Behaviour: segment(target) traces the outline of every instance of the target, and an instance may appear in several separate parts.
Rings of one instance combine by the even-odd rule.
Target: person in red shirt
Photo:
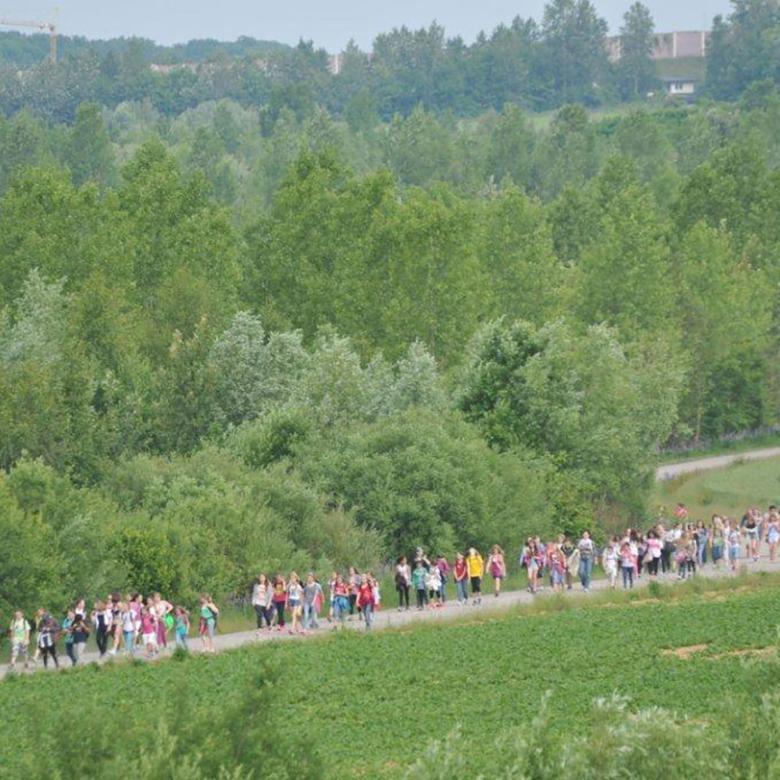
[[[457,592],[457,603],[461,606],[465,605],[468,600],[468,594],[467,590],[468,584],[468,569],[463,553],[458,553],[454,564],[453,571]]]
[[[360,609],[365,624],[366,630],[370,630],[373,622],[375,605],[374,592],[374,584],[369,576],[365,574],[361,576],[357,594],[357,605]]]

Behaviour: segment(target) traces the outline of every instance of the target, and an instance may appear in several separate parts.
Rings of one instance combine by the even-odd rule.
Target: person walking
[[[414,586],[416,594],[416,602],[417,610],[423,610],[427,603],[427,593],[426,589],[428,569],[424,565],[419,559],[412,574],[412,582]]]
[[[620,549],[620,564],[622,575],[623,589],[633,588],[633,581],[636,564],[636,554],[630,542],[626,538],[623,542]]]
[[[112,626],[112,610],[108,608],[105,602],[101,601],[97,601],[94,606],[92,616],[92,623],[95,630],[95,634],[96,642],[101,660],[106,655]]]
[[[59,661],[57,655],[56,643],[59,637],[60,631],[60,627],[56,620],[49,613],[41,608],[38,613],[39,618],[37,628],[38,635],[37,642],[37,646],[41,653],[43,659],[44,667],[48,668],[48,661],[50,657],[53,662],[55,667],[59,669]]]
[[[253,584],[251,602],[256,615],[257,634],[260,635],[264,625],[270,630],[272,617],[271,602],[273,590],[269,581],[266,575],[261,573]]]
[[[618,538],[614,535],[606,546],[602,555],[602,565],[612,590],[616,589],[620,557],[620,548]]]
[[[484,561],[480,553],[474,547],[470,547],[466,560],[474,605],[480,605],[482,601],[481,588],[482,578],[484,574]]]
[[[373,624],[375,603],[374,596],[374,589],[371,577],[367,575],[362,575],[357,596],[357,604],[361,611],[365,625],[366,632],[370,630]]]
[[[398,611],[406,610],[410,610],[409,597],[409,593],[411,585],[411,570],[405,555],[398,558],[395,569],[395,585],[398,596]]]
[[[185,651],[189,651],[188,638],[190,627],[189,615],[186,609],[180,605],[174,608],[174,627],[176,647]]]
[[[9,627],[9,633],[11,641],[11,650],[10,669],[14,670],[16,665],[17,659],[22,658],[25,670],[29,668],[28,653],[29,649],[31,628],[30,624],[26,619],[22,611],[17,610],[14,615]]]
[[[314,573],[309,573],[303,589],[303,627],[304,631],[319,629],[318,617],[324,598],[323,590],[320,584],[316,579]]]
[[[446,556],[440,555],[437,559],[435,564],[439,571],[441,581],[440,596],[442,605],[446,604],[447,596],[446,591],[449,574],[451,568]]]
[[[88,638],[91,630],[89,621],[83,612],[74,613],[75,616],[71,627],[72,645],[73,654],[72,659],[75,666],[82,660]]]
[[[77,662],[74,651],[73,625],[75,621],[75,614],[73,610],[69,609],[61,624],[61,632],[66,636],[64,641],[66,653],[71,662],[72,666],[75,666]]]
[[[491,552],[487,560],[486,568],[490,573],[493,579],[494,589],[494,597],[500,596],[502,582],[506,575],[506,568],[504,552],[500,546],[496,544],[491,548]]]
[[[337,621],[337,625],[333,628],[339,628],[344,629],[346,620],[350,610],[349,594],[350,590],[342,575],[337,574],[334,584],[334,616]]]
[[[585,530],[577,546],[579,554],[579,576],[582,588],[584,592],[589,592],[591,585],[593,562],[595,551],[594,544],[591,538],[589,530]]]
[[[290,611],[292,619],[292,623],[288,632],[289,634],[302,633],[301,619],[303,610],[303,587],[296,572],[291,572],[287,589],[287,605]]]
[[[219,612],[218,608],[209,595],[204,593],[200,598],[200,634],[202,639],[204,652],[211,653],[215,653],[214,640]]]
[[[276,630],[280,632],[285,628],[285,609],[287,601],[287,586],[283,576],[279,573],[275,578],[273,587],[272,604],[275,611]]]
[[[455,581],[457,602],[459,606],[464,606],[468,600],[468,568],[465,560],[465,556],[461,553],[457,553],[455,563],[453,569],[453,574]]]

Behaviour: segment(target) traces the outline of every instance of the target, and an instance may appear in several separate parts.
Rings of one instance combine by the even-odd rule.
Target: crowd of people
[[[16,611],[10,625],[11,653],[10,668],[14,669],[20,660],[26,669],[42,660],[44,667],[48,667],[50,661],[57,669],[60,663],[58,647],[62,638],[67,656],[73,666],[80,664],[89,637],[93,632],[100,657],[123,655],[133,657],[138,653],[144,653],[147,658],[154,658],[172,645],[187,650],[190,631],[190,615],[185,607],[174,605],[158,593],[145,597],[139,593],[130,593],[124,598],[118,593],[112,593],[105,601],[96,601],[89,612],[83,599],[76,601],[60,619],[44,608],[39,609],[32,620],[28,620],[23,611]],[[220,611],[208,594],[201,594],[199,610],[199,631],[205,652],[215,652],[213,641]],[[30,647],[33,631],[35,635],[34,653],[30,654]]]
[[[563,534],[545,543],[538,537],[528,537],[517,562],[527,576],[527,589],[534,594],[548,585],[555,591],[572,590],[576,576],[584,592],[591,589],[594,565],[600,563],[610,588],[632,588],[643,573],[652,579],[669,574],[683,580],[694,576],[699,568],[709,563],[715,567],[728,566],[734,571],[743,557],[758,562],[763,542],[767,545],[769,562],[776,562],[780,533],[780,514],[773,504],[765,513],[751,507],[739,520],[714,515],[709,523],[690,522],[685,505],[677,504],[672,522],[660,521],[644,532],[631,528],[598,547],[587,529],[575,540]],[[60,620],[42,608],[30,622],[20,610],[15,613],[9,628],[11,640],[11,669],[19,662],[59,666],[58,645],[61,636],[71,665],[80,663],[88,638],[93,632],[100,657],[143,653],[151,659],[173,646],[189,650],[190,614],[184,606],[172,604],[158,593],[148,596],[113,593],[104,601],[97,601],[89,613],[83,599],[76,602]],[[319,629],[322,612],[334,628],[343,628],[347,621],[357,619],[370,631],[381,603],[380,580],[373,574],[350,567],[345,574],[333,571],[324,589],[314,572],[302,579],[295,571],[288,576],[259,574],[252,586],[251,600],[256,616],[257,635],[272,631],[302,634]],[[444,555],[430,557],[419,547],[412,556],[398,557],[393,572],[398,611],[437,609],[445,606],[449,581],[454,583],[456,605],[482,604],[484,578],[490,575],[494,597],[499,597],[507,571],[505,552],[495,544],[486,557],[473,547],[456,555],[452,562]],[[197,610],[198,630],[205,652],[215,652],[214,639],[220,611],[209,594],[201,594]],[[29,649],[33,632],[36,637],[32,656]]]

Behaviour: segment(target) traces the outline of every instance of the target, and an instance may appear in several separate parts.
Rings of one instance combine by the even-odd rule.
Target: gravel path
[[[775,447],[734,454],[710,457],[702,459],[686,461],[674,464],[667,464],[656,468],[656,481],[662,481],[668,480],[683,474],[723,468],[740,461],[757,461],[771,458],[780,457],[780,447]]]

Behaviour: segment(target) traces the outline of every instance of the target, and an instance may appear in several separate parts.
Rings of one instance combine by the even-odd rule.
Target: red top
[[[459,560],[455,562],[454,569],[454,573],[456,580],[461,580],[465,578],[467,569],[467,565],[465,560],[461,561]]]
[[[334,586],[334,596],[349,596],[349,591],[348,586],[344,582],[338,583]]]
[[[369,604],[373,605],[374,601],[373,588],[371,584],[361,584],[358,590],[357,599],[358,606],[364,606]]]

